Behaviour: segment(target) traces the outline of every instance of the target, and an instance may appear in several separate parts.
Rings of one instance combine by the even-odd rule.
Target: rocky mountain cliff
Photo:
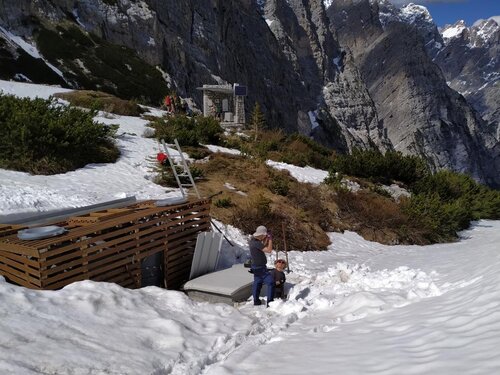
[[[500,26],[494,19],[479,21],[469,28],[461,20],[454,25],[449,25],[441,30],[444,41],[444,47],[433,55],[435,62],[441,67],[450,87],[461,93],[483,117],[486,121],[495,124],[498,129],[500,122]]]
[[[170,89],[185,97],[191,97],[201,106],[201,92],[196,89],[204,84],[240,83],[248,86],[247,113],[258,101],[266,115],[268,125],[309,135],[341,152],[348,152],[355,147],[399,150],[424,156],[434,168],[448,168],[469,173],[481,180],[495,186],[500,185],[496,155],[499,140],[491,136],[494,126],[488,127],[459,94],[448,87],[444,76],[429,57],[429,53],[439,56],[441,47],[446,44],[433,26],[426,31],[431,45],[410,24],[412,19],[426,18],[408,8],[406,22],[396,19],[394,10],[383,10],[391,4],[365,1],[333,1],[327,12],[322,0],[209,0],[205,1],[145,0],[141,1],[121,0],[78,1],[74,0],[0,0],[0,78],[21,80],[108,91],[123,97],[134,98],[157,104]]]
[[[379,15],[381,23],[385,26],[395,22],[402,22],[415,27],[422,38],[429,55],[437,65],[441,68],[449,86],[463,95],[475,110],[479,112],[485,121],[492,123],[498,127],[500,119],[500,25],[493,18],[486,20],[479,20],[469,28],[464,21],[458,21],[453,25],[447,25],[440,31],[425,6],[410,4],[401,8],[394,7],[388,0],[372,0],[379,4]]]
[[[447,168],[469,173],[476,177],[487,176],[485,180],[492,184],[498,184],[498,171],[500,166],[498,141],[494,129],[485,122],[481,118],[468,104],[462,96],[448,86],[441,70],[433,61],[428,51],[438,48],[440,40],[435,28],[428,28],[426,40],[417,28],[391,13],[392,6],[387,1],[351,0],[334,0],[328,10],[330,20],[339,37],[340,44],[351,49],[356,63],[361,72],[370,94],[376,104],[378,116],[383,123],[390,139],[396,150],[421,155],[436,169]],[[407,12],[415,15],[413,19],[422,19],[422,13]]]

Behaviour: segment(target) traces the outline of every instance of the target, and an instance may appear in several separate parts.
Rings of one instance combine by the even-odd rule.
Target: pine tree
[[[258,102],[256,102],[251,116],[251,126],[254,131],[255,135],[255,141],[257,140],[259,131],[263,129],[265,125],[265,120],[264,115],[261,110]]]

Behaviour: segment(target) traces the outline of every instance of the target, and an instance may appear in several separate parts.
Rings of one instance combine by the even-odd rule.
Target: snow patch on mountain
[[[462,20],[459,21],[453,25],[445,25],[445,26],[441,31],[441,33],[443,37],[446,42],[453,38],[459,37],[467,27],[464,21]]]
[[[434,24],[433,18],[427,8],[423,6],[411,3],[401,8],[400,13],[400,18],[408,23],[423,22],[430,23]]]
[[[499,24],[494,20],[490,19],[488,20],[484,20],[478,23],[475,23],[475,26],[472,26],[470,30],[471,34],[472,44],[473,47],[482,47],[486,44],[495,43],[496,38],[495,36],[500,29]]]

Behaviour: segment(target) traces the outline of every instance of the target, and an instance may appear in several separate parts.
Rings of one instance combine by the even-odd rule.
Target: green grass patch
[[[96,111],[85,111],[72,107],[58,105],[54,99],[22,99],[11,96],[0,96],[0,167],[2,168],[39,174],[51,174],[62,173],[82,167],[90,163],[103,163],[114,162],[119,156],[119,151],[114,143],[113,137],[116,131],[116,127],[96,123],[93,119]]]

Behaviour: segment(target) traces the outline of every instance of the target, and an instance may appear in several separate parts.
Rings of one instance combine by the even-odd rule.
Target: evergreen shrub
[[[220,144],[223,130],[216,119],[204,117],[190,117],[183,115],[178,115],[166,118],[161,118],[154,120],[151,124],[155,129],[155,135],[158,140],[164,139],[166,143],[173,143],[176,138],[181,146],[187,146],[198,147],[201,143],[212,144]]]
[[[9,169],[37,174],[51,174],[62,173],[82,167],[90,163],[103,163],[114,162],[119,156],[119,152],[113,140],[118,126],[107,126],[93,121],[96,111],[85,111],[69,106],[61,106],[53,99],[23,99],[12,96],[0,96],[0,167]]]
[[[430,174],[429,169],[424,160],[416,156],[408,156],[396,151],[389,151],[384,154],[377,150],[366,150],[354,149],[351,155],[339,155],[334,158],[329,170],[330,174],[340,172],[347,175],[370,179],[377,182],[388,183],[392,181],[398,181],[410,185]]]
[[[308,166],[327,170],[331,163],[333,152],[329,149],[302,135],[296,134],[286,135],[280,130],[261,130],[257,138],[240,139],[238,143],[234,141],[231,142],[239,147],[243,154],[252,156],[263,160],[270,159],[303,167]]]
[[[479,184],[469,176],[449,171],[442,171],[427,176],[414,184],[412,197],[404,203],[403,208],[406,213],[420,224],[420,226],[428,231],[430,238],[433,242],[438,242],[456,237],[456,232],[467,228],[471,220],[488,219],[500,219],[500,192]]]

